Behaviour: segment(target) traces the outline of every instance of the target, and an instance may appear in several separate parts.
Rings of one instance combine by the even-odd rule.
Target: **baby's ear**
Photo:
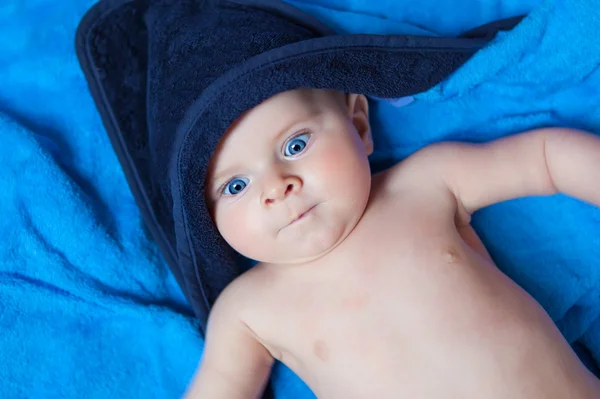
[[[349,115],[356,130],[364,144],[367,156],[371,155],[373,152],[373,142],[369,119],[369,105],[366,96],[359,94],[348,94],[346,99]]]

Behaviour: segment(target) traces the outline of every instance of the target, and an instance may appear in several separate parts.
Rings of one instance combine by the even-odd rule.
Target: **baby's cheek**
[[[328,151],[324,150],[322,155],[315,159],[315,161],[312,166],[314,171],[324,175],[332,175],[339,174],[340,172],[348,162],[348,155],[346,151],[341,151],[338,149],[332,149]]]
[[[250,255],[249,251],[255,250],[257,246],[261,242],[257,242],[257,237],[261,237],[265,235],[260,233],[260,227],[265,225],[260,222],[255,212],[239,203],[217,211],[216,216],[217,226],[221,234],[230,245],[239,252],[245,255]]]
[[[357,179],[362,174],[364,174],[365,164],[367,162],[366,157],[361,157],[351,148],[346,147],[338,148],[333,147],[320,156],[313,166],[313,171],[322,179],[327,180],[328,184],[335,185],[346,185]]]

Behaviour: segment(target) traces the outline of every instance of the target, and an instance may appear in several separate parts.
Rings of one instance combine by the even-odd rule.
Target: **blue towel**
[[[0,1],[0,398],[175,398],[183,392],[196,367],[202,346],[196,323],[181,302],[155,246],[142,227],[141,218],[93,104],[74,53],[74,28],[93,1]]]
[[[73,41],[75,26],[94,1],[6,0],[0,7],[0,272],[0,398],[33,397],[179,397],[194,372],[202,349],[197,326],[155,247],[142,226],[140,216],[90,98],[74,54]],[[410,0],[380,1],[305,0],[289,2],[313,14],[340,31],[378,33],[421,33],[449,36],[495,19],[533,11],[515,30],[501,35],[443,84],[419,96],[409,105],[398,109],[394,102],[372,101],[376,151],[372,161],[375,169],[383,168],[434,141],[445,140],[485,141],[535,127],[554,125],[576,127],[600,134],[600,48],[600,13],[595,0],[503,1],[457,1],[423,0],[417,8]],[[559,196],[511,201],[477,212],[473,223],[501,269],[531,293],[541,303],[591,368],[600,360],[600,267],[600,210],[572,199]],[[309,398],[314,396],[286,367],[278,366],[273,374],[277,398]]]

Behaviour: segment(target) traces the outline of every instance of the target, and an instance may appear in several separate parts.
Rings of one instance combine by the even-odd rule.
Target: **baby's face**
[[[268,263],[299,263],[314,260],[329,252],[345,239],[359,221],[366,207],[370,192],[371,176],[367,157],[372,151],[367,102],[364,96],[343,94],[328,91],[301,89],[276,95],[248,112],[234,124],[221,141],[211,161],[207,178],[207,196],[217,228],[226,241],[238,252],[252,259]]]

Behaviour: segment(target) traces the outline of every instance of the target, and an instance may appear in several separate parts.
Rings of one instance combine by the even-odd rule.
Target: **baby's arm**
[[[186,397],[192,399],[237,399],[260,398],[268,379],[274,361],[271,355],[255,337],[252,331],[239,317],[239,308],[244,305],[235,298],[235,291],[228,288],[221,295],[212,309],[208,324],[204,351],[200,367],[189,388]]]
[[[600,137],[572,129],[556,128],[547,128],[530,131],[484,144],[443,143],[431,146],[415,156],[421,160],[418,164],[426,167],[429,173],[440,174],[443,182],[458,201],[459,211],[467,217],[478,209],[502,201],[525,196],[551,195],[560,192],[600,206]]]

